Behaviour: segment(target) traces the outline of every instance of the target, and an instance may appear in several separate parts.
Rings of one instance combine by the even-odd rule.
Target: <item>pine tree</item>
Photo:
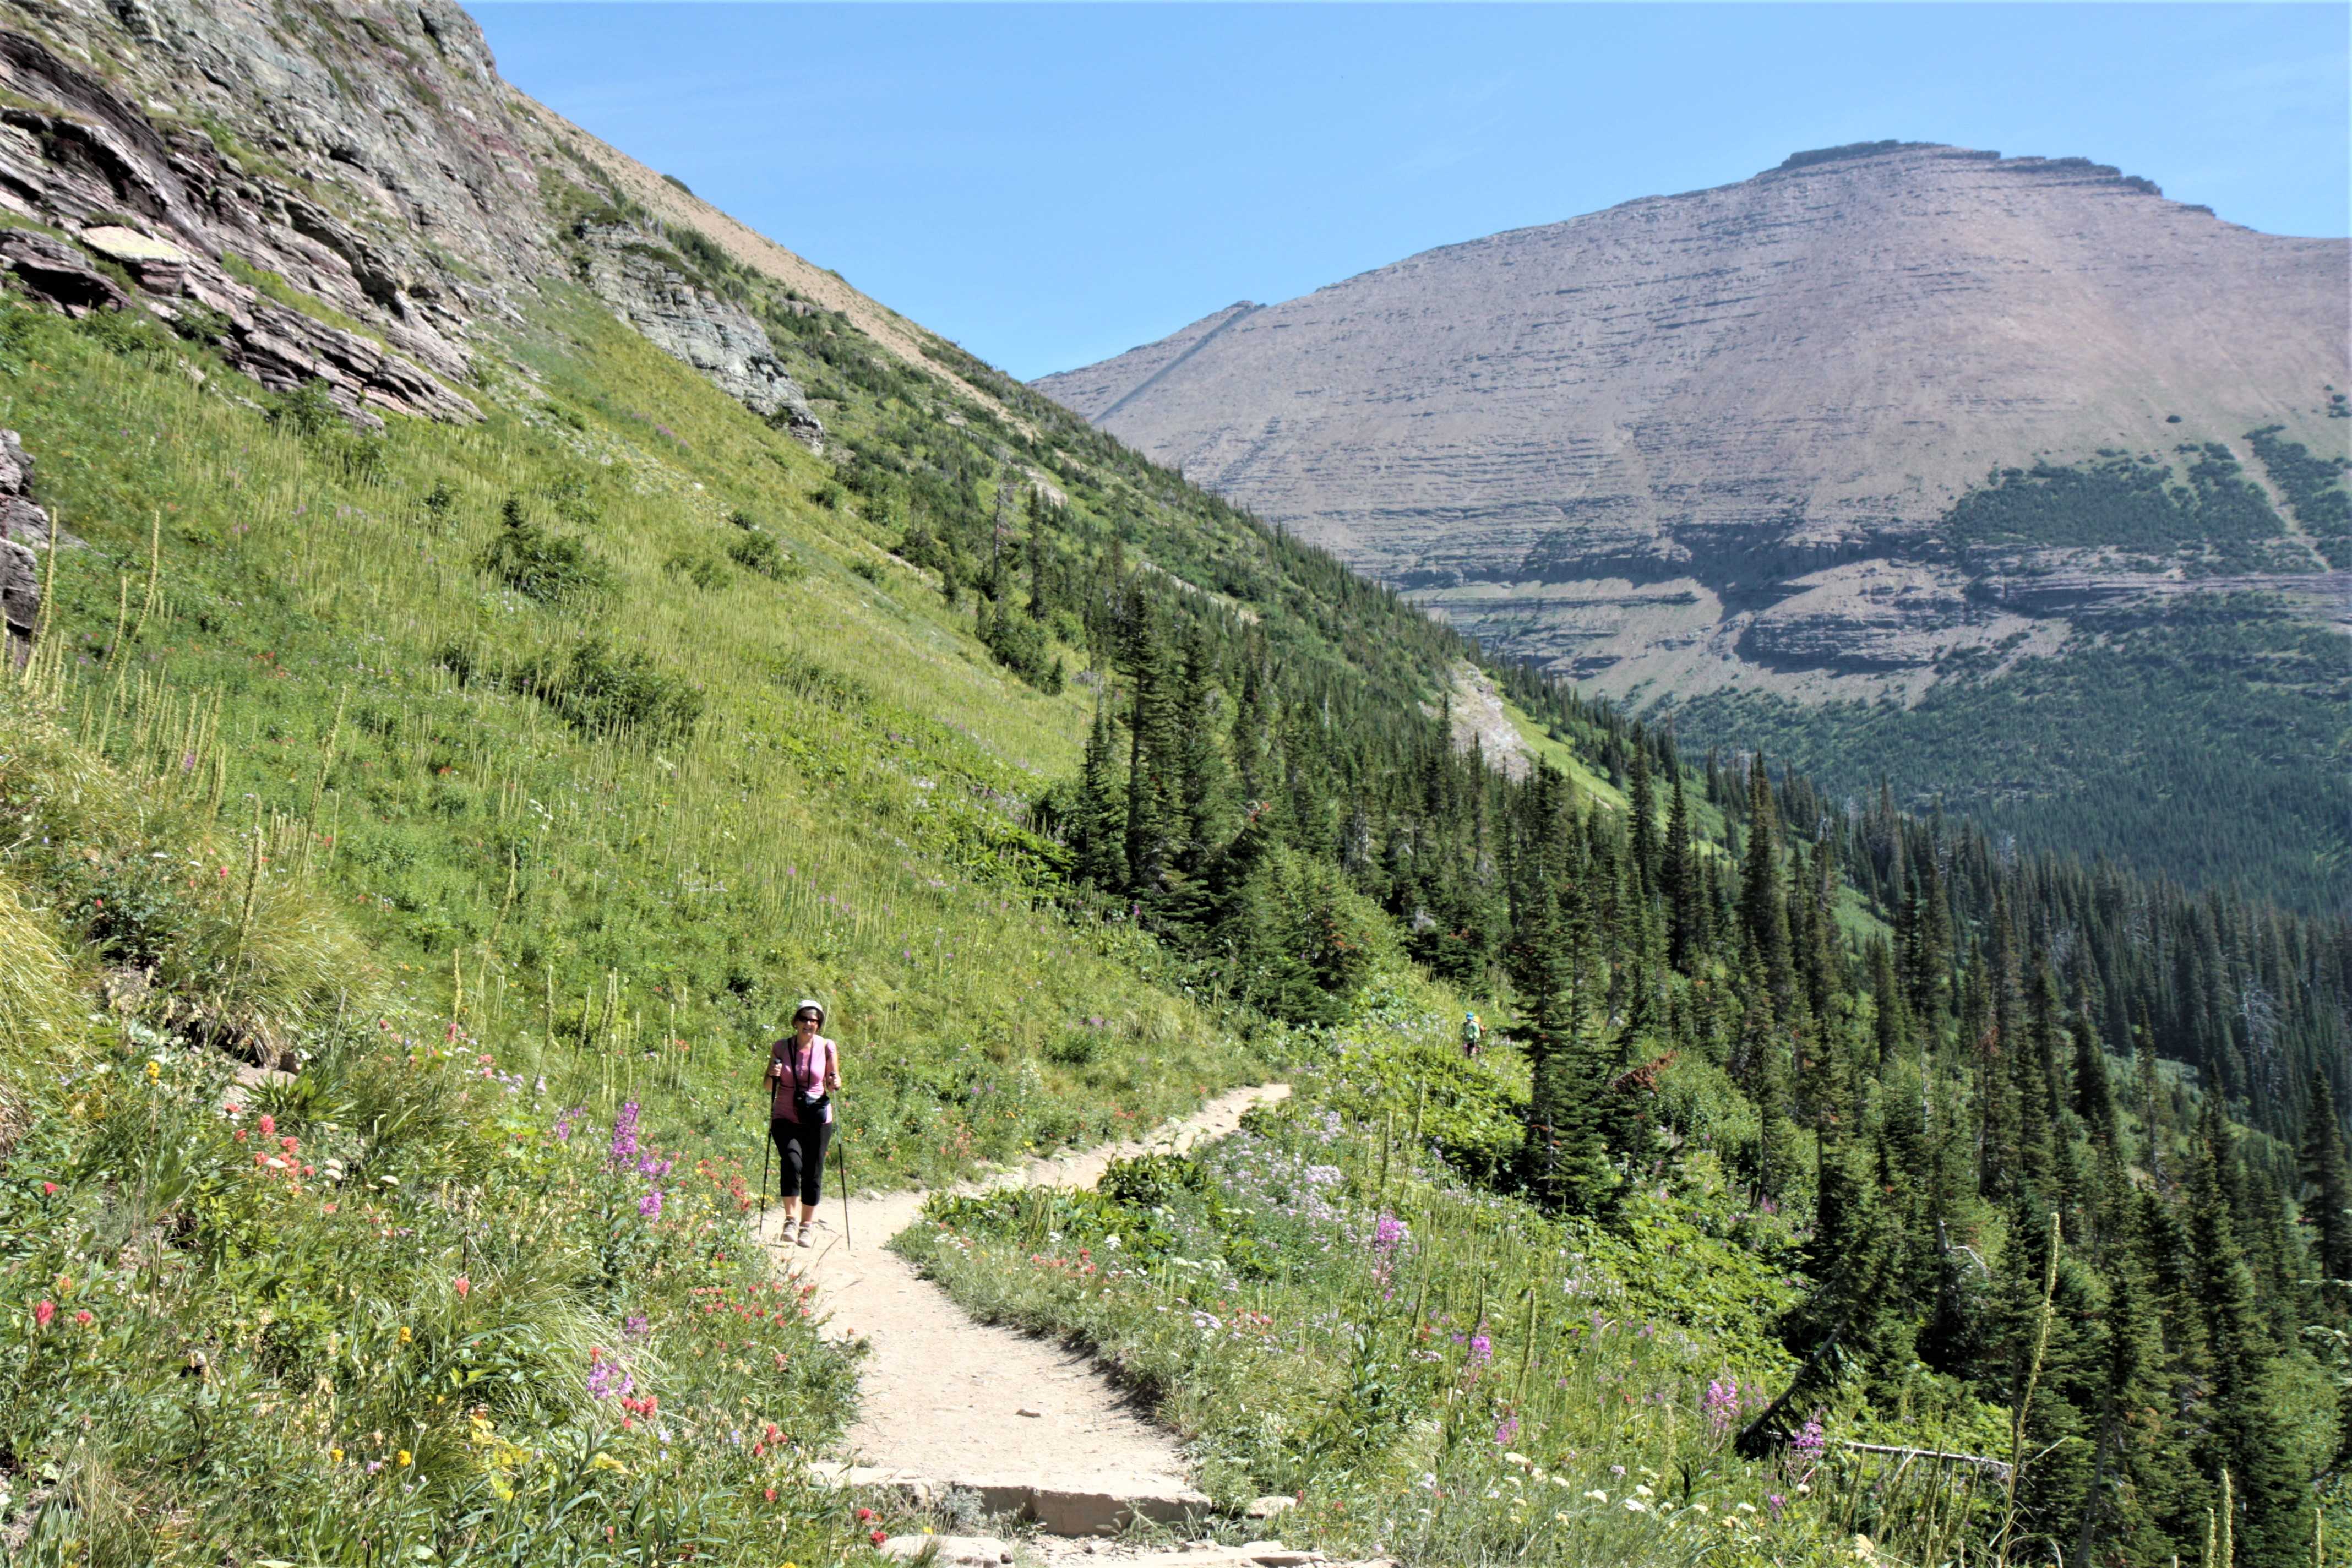
[[[1177,785],[1171,678],[1158,608],[1151,597],[1137,589],[1129,589],[1118,637],[1118,670],[1127,680],[1126,724],[1129,741],[1124,847],[1129,889],[1141,899],[1156,896],[1177,827]]]
[[[1659,884],[1661,850],[1654,784],[1646,745],[1633,745],[1629,770],[1629,812],[1630,845],[1636,895],[1646,902]]]
[[[1776,1016],[1785,1016],[1794,999],[1793,975],[1790,964],[1788,914],[1781,887],[1781,872],[1772,795],[1760,753],[1749,767],[1748,843],[1742,865],[1741,921],[1748,945],[1773,1001]]]
[[[1582,856],[1563,777],[1543,765],[1519,833],[1512,881],[1511,978],[1525,1000],[1517,1034],[1529,1058],[1530,1089],[1523,1160],[1526,1179],[1541,1199],[1570,1212],[1591,1214],[1607,1209],[1615,1185],[1603,1128],[1603,1077],[1592,1013],[1593,991],[1589,913],[1571,868]]]
[[[1883,939],[1872,942],[1869,952],[1878,1062],[1881,1070],[1906,1051],[1909,1038],[1908,1009],[1895,974],[1892,945]]]
[[[1049,507],[1039,489],[1030,489],[1025,506],[1027,525],[1024,552],[1030,584],[1025,612],[1034,622],[1045,623],[1052,614],[1054,597],[1052,552],[1046,538]]]
[[[1116,743],[1105,700],[1098,696],[1083,762],[1078,801],[1071,833],[1076,875],[1084,883],[1107,891],[1123,889],[1128,882],[1124,847],[1122,793],[1117,776]]]
[[[1669,810],[1665,835],[1661,852],[1661,879],[1667,922],[1668,958],[1675,970],[1686,976],[1695,975],[1706,952],[1702,879],[1696,859],[1689,810],[1681,773],[1677,769],[1672,776]]]
[[[1176,748],[1177,793],[1181,807],[1179,863],[1187,873],[1196,872],[1226,835],[1230,803],[1230,773],[1217,731],[1215,710],[1217,691],[1214,653],[1205,631],[1196,625],[1185,640],[1183,658],[1176,680],[1172,702]]]
[[[2287,1443],[2272,1407],[2271,1380],[2276,1354],[2261,1308],[2254,1279],[2238,1242],[2232,1190],[2240,1182],[2229,1133],[2213,1100],[2209,1099],[2195,1158],[2190,1206],[2190,1249],[2198,1302],[2210,1349],[2213,1384],[2206,1447],[2210,1470],[2230,1470],[2243,1519],[2239,1527],[2240,1560],[2256,1568],[2286,1568],[2300,1561],[2305,1538],[2305,1489],[2294,1472]]]
[[[2301,1147],[2300,1172],[2307,1194],[2303,1212],[2315,1231],[2315,1252],[2323,1279],[2330,1283],[2324,1293],[2336,1317],[2344,1313],[2343,1281],[2352,1281],[2352,1159],[2347,1159],[2347,1142],[2332,1088],[2325,1072],[2314,1070]]]

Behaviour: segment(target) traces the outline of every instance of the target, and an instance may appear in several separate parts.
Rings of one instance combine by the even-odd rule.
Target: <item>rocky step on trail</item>
[[[814,1249],[800,1249],[784,1239],[782,1205],[762,1217],[760,1234],[787,1267],[815,1285],[829,1333],[868,1345],[861,1371],[861,1413],[847,1437],[853,1462],[831,1468],[843,1485],[896,1486],[920,1502],[956,1488],[977,1494],[990,1511],[1034,1521],[1048,1536],[1112,1536],[1139,1519],[1175,1526],[1210,1512],[1210,1500],[1192,1486],[1176,1437],[1151,1421],[1091,1358],[1040,1337],[974,1321],[886,1244],[918,1218],[927,1194],[895,1192],[852,1195],[847,1237],[829,1226]],[[1287,1097],[1289,1086],[1278,1083],[1232,1090],[1149,1138],[1025,1164],[956,1189],[970,1193],[1039,1185],[1090,1187],[1114,1160],[1146,1152],[1181,1150],[1234,1131],[1247,1110]],[[839,1225],[840,1200],[828,1196],[824,1218]]]

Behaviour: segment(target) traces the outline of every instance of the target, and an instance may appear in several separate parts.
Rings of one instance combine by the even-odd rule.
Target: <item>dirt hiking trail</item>
[[[1111,1534],[1136,1515],[1173,1524],[1208,1503],[1191,1483],[1175,1437],[1150,1421],[1088,1356],[1017,1330],[978,1323],[885,1244],[918,1218],[927,1193],[853,1194],[845,1239],[840,1197],[828,1191],[813,1247],[801,1249],[783,1236],[783,1206],[773,1205],[758,1229],[780,1263],[815,1283],[830,1336],[864,1340],[870,1348],[860,1371],[861,1415],[848,1435],[856,1483],[901,1485],[925,1497],[951,1485],[979,1493],[990,1511],[1024,1514],[1053,1536]],[[1114,1160],[1150,1152],[1178,1152],[1232,1133],[1247,1110],[1286,1098],[1289,1085],[1277,1083],[1233,1090],[1145,1138],[1034,1162],[959,1186],[959,1194],[1041,1185],[1091,1187]]]

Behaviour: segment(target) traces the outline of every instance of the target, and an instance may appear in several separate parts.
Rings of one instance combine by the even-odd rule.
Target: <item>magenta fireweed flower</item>
[[[634,1100],[625,1103],[615,1122],[610,1144],[610,1161],[614,1167],[625,1166],[635,1162],[638,1153],[636,1131],[639,1116],[639,1105]]]
[[[663,1200],[661,1192],[656,1188],[648,1190],[639,1203],[638,1209],[641,1215],[649,1218],[657,1218],[662,1210]]]
[[[1492,1345],[1490,1337],[1483,1333],[1472,1335],[1469,1341],[1469,1358],[1471,1365],[1483,1367],[1492,1361]]]
[[[1740,1405],[1740,1391],[1736,1378],[1727,1378],[1710,1381],[1702,1405],[1710,1425],[1717,1436],[1721,1436],[1737,1417]]]
[[[1811,1418],[1791,1440],[1791,1450],[1802,1455],[1818,1455],[1825,1447],[1825,1436],[1821,1422],[1816,1418]]]
[[[1498,1447],[1508,1448],[1517,1438],[1520,1429],[1520,1421],[1515,1416],[1507,1416],[1496,1426],[1494,1440]]]

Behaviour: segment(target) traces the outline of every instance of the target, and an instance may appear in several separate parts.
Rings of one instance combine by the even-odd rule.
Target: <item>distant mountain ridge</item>
[[[2347,907],[2352,799],[2336,753],[2352,692],[2352,519],[2347,241],[2264,236],[2163,196],[2153,183],[2081,158],[2011,158],[1950,146],[1883,141],[1801,153],[1751,179],[1436,248],[1275,305],[1240,300],[1159,342],[1034,384],[1112,435],[1391,584],[1484,642],[1675,722],[1686,746],[1763,747],[1850,802],[1875,796],[1882,779],[1918,809],[1942,800],[2026,847],[2114,856],[2203,885],[2237,885],[2312,907]]]
[[[1624,694],[1653,697],[1746,686],[1812,700],[1921,690],[1940,658],[2004,645],[2054,650],[2072,600],[2044,592],[2028,611],[2001,581],[2064,573],[2099,604],[2173,577],[2271,577],[2306,604],[2341,600],[2341,568],[2281,504],[2268,533],[2199,560],[2134,552],[2130,539],[1960,551],[1937,531],[1958,501],[2000,468],[2096,462],[2104,450],[2174,460],[2184,444],[2217,443],[2264,490],[2247,433],[2269,427],[2325,454],[2352,427],[2327,417],[2347,381],[2347,242],[2263,236],[2163,197],[2152,183],[2080,158],[2018,158],[1927,143],[1875,142],[1803,153],[1749,180],[1434,249],[1277,305],[1234,304],[1156,343],[1034,384],[1107,430],[1445,612],[1466,629]]]

